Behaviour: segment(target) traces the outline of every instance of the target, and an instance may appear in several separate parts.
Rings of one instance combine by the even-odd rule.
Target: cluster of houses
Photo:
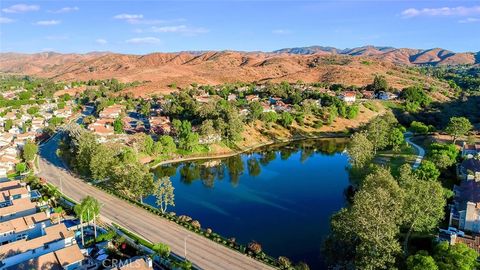
[[[44,130],[48,125],[48,121],[53,117],[69,118],[72,114],[72,102],[68,103],[64,108],[58,109],[55,103],[46,102],[46,103],[38,105],[24,105],[16,109],[11,109],[0,117],[0,180],[6,178],[7,174],[15,170],[15,166],[21,161],[20,155],[24,145],[28,140],[33,141],[42,136]],[[37,106],[40,110],[34,115],[27,114],[27,111],[31,106]]]
[[[461,181],[459,185],[455,185],[453,189],[454,193],[454,199],[453,203],[450,207],[449,224],[449,228],[445,230],[440,230],[440,239],[448,241],[452,244],[459,243],[465,243],[471,248],[475,250],[480,254],[480,158],[480,144],[470,144],[464,143],[462,149],[461,153],[463,160],[458,166],[457,171]]]
[[[34,202],[39,198],[39,193],[35,191],[31,191],[28,185],[17,180],[0,182],[0,269],[79,269],[85,257],[76,243],[74,231],[68,230],[64,223],[60,223],[60,219],[58,215],[54,213],[50,213],[49,209],[41,211],[41,203]]]

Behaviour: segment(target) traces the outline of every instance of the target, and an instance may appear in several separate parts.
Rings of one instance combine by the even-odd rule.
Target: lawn
[[[374,161],[377,164],[390,166],[392,173],[397,172],[398,168],[402,165],[406,163],[413,165],[417,156],[417,154],[414,148],[405,144],[398,151],[390,150],[386,150],[378,151]]]

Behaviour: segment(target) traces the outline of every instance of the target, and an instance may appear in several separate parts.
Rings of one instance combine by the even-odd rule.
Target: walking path
[[[418,154],[414,163],[412,167],[414,168],[412,169],[417,169],[420,165],[425,155],[425,150],[420,146],[411,141],[411,139],[413,135],[411,132],[406,132],[405,135],[405,139],[407,143],[411,145],[417,150]]]

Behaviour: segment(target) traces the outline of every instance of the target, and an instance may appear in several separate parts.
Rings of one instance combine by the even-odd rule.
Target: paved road
[[[417,150],[418,154],[414,163],[412,167],[414,168],[412,169],[417,169],[420,165],[425,155],[425,150],[420,146],[416,144],[411,141],[412,133],[408,132],[407,132],[405,134],[405,139],[407,143],[411,145]]]
[[[64,166],[60,159],[56,156],[55,151],[58,145],[60,139],[60,135],[58,135],[40,147],[39,171],[37,175],[46,179],[46,180],[62,189],[64,194],[73,199],[79,202],[85,196],[90,195],[98,199],[102,205],[101,216],[107,220],[114,222],[147,239],[152,242],[162,242],[169,245],[173,253],[184,256],[184,241],[187,236],[187,258],[200,268],[205,269],[219,270],[254,269],[274,269],[240,253],[232,250],[203,237],[189,231],[177,224],[169,221],[102,191],[86,183],[72,175]]]

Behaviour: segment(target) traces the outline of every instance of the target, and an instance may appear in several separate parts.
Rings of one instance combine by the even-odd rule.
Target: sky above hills
[[[480,1],[398,1],[382,0],[316,1],[159,1],[19,1],[1,0],[0,5],[0,52],[30,52],[50,51],[83,53],[93,51],[106,51],[141,54],[159,51],[166,52],[196,50],[219,50],[270,51],[282,48],[315,45],[349,48],[367,45],[418,48],[425,49],[439,47],[459,52],[480,50]]]

